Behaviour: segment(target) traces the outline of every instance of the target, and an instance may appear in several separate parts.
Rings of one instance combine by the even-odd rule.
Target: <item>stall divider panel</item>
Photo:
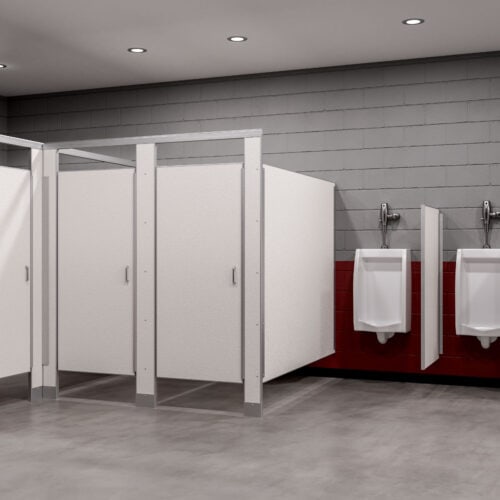
[[[421,314],[421,369],[424,370],[437,361],[442,350],[442,216],[438,209],[422,205],[421,210]]]
[[[265,214],[265,309],[266,313],[265,330],[265,343],[264,382],[268,381],[305,365],[334,353],[334,184],[323,180],[265,165],[264,170]]]
[[[157,168],[157,377],[229,382],[242,382],[242,224],[242,164],[165,167]]]
[[[6,167],[0,167],[0,378],[18,374],[30,372],[31,368],[31,248],[31,176],[29,171]]]
[[[58,370],[127,375],[134,375],[134,249],[134,171],[130,169],[114,169],[110,170],[70,171],[59,173],[58,235],[59,264],[58,281]]]

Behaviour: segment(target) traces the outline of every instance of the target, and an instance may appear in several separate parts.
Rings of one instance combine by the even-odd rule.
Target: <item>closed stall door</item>
[[[134,174],[132,170],[115,170],[63,172],[59,174],[59,223],[58,230],[59,264],[58,275],[59,285],[58,366],[60,370],[100,373],[132,375],[134,371],[134,313],[133,268]]]
[[[30,283],[31,225],[30,203],[31,179],[29,171],[5,167],[0,167],[0,377],[4,377],[27,372],[31,370],[31,344],[30,340],[31,314]]]
[[[229,382],[241,382],[241,165],[223,165],[168,167],[158,169],[157,176],[157,375],[162,377]]]

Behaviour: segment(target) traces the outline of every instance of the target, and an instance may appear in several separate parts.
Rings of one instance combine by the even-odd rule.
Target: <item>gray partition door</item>
[[[31,177],[29,171],[5,167],[0,167],[0,378],[31,371],[31,344],[30,340],[31,316],[30,280],[31,230]]]
[[[134,304],[133,277],[134,171],[126,169],[65,172],[59,173],[58,234],[58,369],[63,370],[99,373],[132,375],[134,371]]]
[[[157,174],[157,375],[161,377],[231,382],[241,382],[241,289],[241,242],[242,238],[241,183],[242,169],[240,164],[224,165],[189,166],[159,168]]]

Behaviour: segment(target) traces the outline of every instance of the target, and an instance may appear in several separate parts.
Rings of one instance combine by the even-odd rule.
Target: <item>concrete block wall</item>
[[[452,260],[457,247],[481,247],[482,233],[479,207],[485,198],[500,210],[500,56],[492,54],[485,55],[281,74],[49,95],[10,98],[8,102],[8,130],[10,134],[45,141],[263,127],[265,163],[337,182],[337,260],[352,260],[356,247],[379,247],[381,240],[378,224],[378,207],[384,200],[401,213],[401,220],[390,232],[391,247],[410,247],[418,260],[420,245],[420,204],[425,204],[442,209],[445,215],[445,260]],[[160,147],[160,157],[165,164],[240,160],[241,144],[228,141],[219,143],[178,144]],[[500,229],[493,229],[492,246],[500,246]],[[118,153],[132,155],[130,148],[122,148]]]

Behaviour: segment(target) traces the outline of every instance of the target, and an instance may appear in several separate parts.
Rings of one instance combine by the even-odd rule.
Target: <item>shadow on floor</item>
[[[238,384],[172,379],[158,379],[157,386],[157,407],[161,409],[184,410],[188,411],[195,410],[241,415],[243,411],[243,384]],[[135,401],[135,377],[91,375],[87,374],[61,373],[60,378],[60,397],[78,400],[107,402],[133,405]],[[267,413],[289,405],[319,390],[325,385],[333,381],[329,379],[323,379],[293,373],[264,384],[264,408]]]
[[[14,402],[21,401],[25,401],[29,400],[30,393],[29,388],[29,374],[20,374],[22,375],[17,375],[0,379],[0,406]]]

